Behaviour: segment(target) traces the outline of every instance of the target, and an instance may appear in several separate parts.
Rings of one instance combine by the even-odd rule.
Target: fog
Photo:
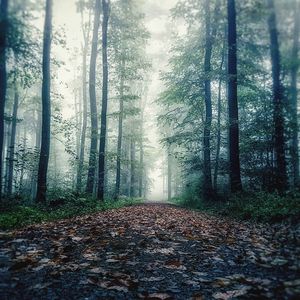
[[[149,175],[151,182],[151,188],[147,195],[147,199],[152,200],[161,200],[167,197],[166,186],[164,191],[162,176],[162,167],[165,156],[165,149],[160,141],[161,135],[157,126],[157,121],[158,109],[155,101],[158,97],[159,93],[163,90],[163,83],[160,79],[160,72],[166,69],[168,64],[170,45],[170,31],[173,25],[170,15],[170,11],[176,4],[177,0],[168,0],[164,1],[154,0],[149,1],[141,0],[142,10],[145,15],[145,25],[150,34],[146,47],[147,58],[152,62],[150,81],[147,83],[148,89],[146,111],[147,118],[146,125],[148,129],[147,136],[153,150],[158,156],[151,169]],[[63,117],[68,118],[74,114],[74,96],[72,83],[77,66],[73,63],[81,63],[81,57],[76,57],[75,52],[79,50],[83,41],[83,38],[81,30],[80,15],[76,10],[76,0],[70,0],[66,1],[54,0],[53,5],[53,31],[63,29],[65,34],[66,48],[62,48],[61,45],[53,45],[53,55],[65,63],[65,65],[57,70],[57,76],[59,84],[59,90],[63,97]],[[182,25],[177,28],[173,27],[172,30],[183,31]]]
[[[2,15],[8,20],[2,24],[3,41],[0,83],[2,87],[0,139],[1,194],[9,198],[15,195],[33,205],[37,199],[42,202],[63,197],[89,198],[101,200],[134,199],[147,199],[152,201],[186,199],[193,201],[226,197],[231,193],[249,189],[273,191],[285,191],[298,185],[299,171],[298,119],[299,27],[299,0],[238,1],[200,0],[65,0],[16,0],[10,1],[6,12],[4,3]]]

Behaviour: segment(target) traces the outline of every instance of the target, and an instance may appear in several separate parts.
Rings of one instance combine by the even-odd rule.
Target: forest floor
[[[213,216],[165,204],[154,204],[148,203],[93,214],[55,222],[32,225],[22,230],[3,232],[0,237],[0,299],[196,299],[300,299],[300,226],[279,224],[275,225],[251,224]]]

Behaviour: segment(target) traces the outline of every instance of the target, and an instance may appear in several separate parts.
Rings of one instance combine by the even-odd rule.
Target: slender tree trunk
[[[117,153],[117,158],[116,177],[115,196],[116,200],[119,197],[120,191],[121,169],[121,161],[122,145],[123,125],[124,104],[124,84],[125,60],[126,59],[122,58],[121,67],[121,75],[120,90],[119,111],[119,117],[118,132]]]
[[[40,156],[39,163],[38,175],[37,190],[36,201],[42,203],[46,201],[47,179],[47,174],[50,151],[50,130],[51,114],[50,91],[50,82],[51,78],[50,69],[50,60],[51,42],[52,20],[52,0],[46,0],[46,10],[44,30],[43,49],[43,58],[42,69],[43,73],[42,94],[42,135]]]
[[[24,184],[23,185],[24,180],[25,164],[25,160],[23,159],[21,167],[20,176],[19,189],[20,193],[22,192]],[[27,130],[26,126],[24,126],[23,137],[23,144],[24,154],[27,146],[27,144],[26,146],[27,138]]]
[[[93,193],[95,178],[97,150],[98,121],[97,109],[96,98],[96,65],[98,49],[98,34],[100,23],[101,0],[96,0],[95,7],[95,11],[93,31],[92,45],[90,61],[89,86],[90,105],[91,125],[91,139],[89,161],[88,173],[86,191],[89,195]]]
[[[282,87],[280,79],[280,58],[278,38],[277,25],[275,9],[273,0],[268,0],[268,6],[270,11],[270,15],[268,21],[270,40],[271,59],[272,65],[273,93],[274,113],[273,111],[274,125],[274,141],[275,163],[276,174],[275,175],[275,186],[280,193],[286,190],[288,182],[287,179],[286,164],[285,151],[284,128],[284,103]]]
[[[221,101],[222,81],[222,77],[223,67],[225,56],[225,37],[224,39],[224,43],[222,51],[222,55],[219,73],[218,93],[217,110],[218,110],[217,115],[217,139],[215,164],[214,175],[214,190],[217,191],[218,185],[218,179],[219,161],[220,157],[221,137],[221,121],[222,105]]]
[[[136,181],[135,172],[135,144],[134,137],[131,137],[130,150],[130,197],[134,198],[136,196],[135,191],[135,179]]]
[[[4,174],[6,174],[6,166],[7,168],[5,161],[6,163],[7,151],[7,147],[9,131],[9,122],[5,121],[4,124],[4,129],[3,144],[2,159],[3,164],[2,169],[2,177],[2,182],[4,178],[3,188],[4,186],[3,190],[5,190],[7,186],[7,184],[6,175],[3,175]],[[5,169],[4,167],[5,164]]]
[[[291,102],[292,124],[292,159],[293,167],[292,165],[293,173],[293,181],[295,187],[300,185],[299,178],[299,157],[298,134],[298,96],[297,81],[297,77],[299,66],[298,59],[299,59],[298,55],[299,51],[299,40],[300,20],[299,15],[300,9],[300,5],[298,1],[295,1],[294,20],[294,34],[293,38],[292,61],[293,63],[291,71]]]
[[[85,44],[83,51],[83,57],[82,78],[82,91],[83,97],[82,95],[83,105],[83,110],[82,127],[80,141],[80,149],[78,167],[77,174],[77,178],[76,189],[79,193],[81,191],[82,183],[82,173],[84,161],[85,149],[86,132],[87,128],[87,88],[86,84],[87,78],[87,45]]]
[[[1,0],[0,7],[0,201],[2,197],[2,186],[3,182],[2,175],[3,160],[2,159],[4,135],[4,117],[5,105],[6,95],[7,83],[6,60],[6,50],[7,28],[7,20],[8,0]]]
[[[80,104],[77,98],[77,91],[75,91],[74,100],[75,115],[76,131],[76,156],[79,157],[80,145],[80,129],[81,125],[80,115],[81,113]],[[78,99],[80,97],[79,95]]]
[[[205,13],[206,39],[205,52],[204,65],[205,79],[204,83],[205,101],[205,113],[204,134],[203,138],[204,158],[204,167],[203,194],[204,198],[211,198],[213,191],[212,185],[211,170],[211,160],[210,139],[212,119],[212,113],[211,90],[211,78],[210,80],[211,72],[211,63],[212,45],[210,13],[210,7],[209,0],[205,0]]]
[[[97,197],[100,201],[104,201],[104,189],[105,167],[105,154],[107,123],[107,113],[108,91],[108,69],[107,46],[107,37],[109,14],[110,4],[110,0],[102,0],[103,17],[102,30],[102,57],[103,73],[102,100],[101,123],[100,135],[99,158],[98,181],[98,188]]]
[[[36,130],[35,135],[35,150],[36,152],[39,151],[41,144],[41,114],[40,109],[37,109],[36,111],[37,115],[35,129]],[[32,175],[32,180],[31,195],[32,199],[34,199],[36,195],[37,186],[37,182],[36,177],[37,179],[36,169],[37,168],[33,167],[31,177]]]
[[[9,197],[12,193],[14,164],[15,148],[16,133],[17,121],[17,117],[19,101],[19,95],[17,83],[15,77],[14,97],[13,113],[12,118],[12,122],[10,139],[9,154],[8,178],[7,187],[7,193]]]
[[[167,183],[168,201],[170,201],[172,197],[172,160],[170,146],[168,146],[167,161]]]
[[[37,110],[37,114],[36,127],[36,131],[35,146],[37,150],[40,149],[41,145],[41,127],[42,123],[41,116],[41,111]]]
[[[237,64],[236,23],[236,19],[235,0],[227,0],[228,16],[228,84],[228,99],[229,121],[229,152],[230,174],[230,182],[231,192],[235,193],[242,190],[242,187],[240,171],[239,137],[239,126],[238,109],[237,86]]]
[[[9,164],[10,147],[11,127],[12,122],[10,120],[7,125],[7,129],[5,137],[6,141],[5,145],[4,146],[5,158],[4,156],[5,167],[3,171],[4,175],[4,194],[8,194],[8,182]],[[12,113],[9,112],[9,115],[12,115]],[[7,111],[8,113],[8,110]]]
[[[139,185],[139,197],[142,198],[143,196],[144,177],[144,152],[143,141],[141,137],[140,144],[140,161],[139,166],[140,164]],[[142,119],[143,121],[143,118]]]

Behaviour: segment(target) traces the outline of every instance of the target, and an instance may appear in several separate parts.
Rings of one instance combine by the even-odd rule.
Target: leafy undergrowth
[[[0,214],[0,229],[4,230],[23,227],[26,225],[48,221],[63,219],[105,210],[123,207],[141,203],[142,199],[132,199],[128,198],[115,201],[107,201],[102,203],[95,199],[91,198],[73,198],[66,201],[53,201],[47,204],[47,206],[25,206],[23,205],[13,206],[7,211]]]
[[[281,196],[277,194],[273,194],[262,192],[261,193],[249,194],[244,193],[233,196],[229,200],[203,201],[197,198],[190,199],[178,198],[173,199],[173,202],[178,205],[189,208],[198,209],[204,211],[211,212],[244,220],[249,220],[272,223],[279,222],[286,220],[291,220],[296,222],[300,220],[300,194],[290,194],[285,196]]]
[[[149,299],[153,300],[168,299],[299,299],[300,293],[300,227],[295,225],[291,226],[280,224],[268,225],[231,221],[227,218],[213,216],[169,205],[147,204],[106,211],[62,221],[34,225],[22,230],[3,233],[1,237],[1,278],[0,293],[2,299]]]

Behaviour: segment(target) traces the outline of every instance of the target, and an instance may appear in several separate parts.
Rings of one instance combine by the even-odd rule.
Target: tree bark
[[[12,192],[13,184],[13,179],[14,163],[15,147],[16,133],[17,121],[17,117],[19,101],[19,95],[17,83],[16,79],[15,77],[14,96],[14,102],[13,109],[12,122],[10,139],[9,152],[9,158],[8,175],[7,188],[7,192],[8,196],[11,196]]]
[[[7,83],[6,60],[6,50],[7,28],[7,18],[8,4],[8,0],[1,0],[0,7],[0,65],[0,201],[2,197],[2,186],[3,182],[2,177],[3,157],[2,153],[3,153],[4,129],[4,114],[6,97]]]
[[[135,191],[135,182],[136,178],[135,173],[136,169],[135,157],[135,143],[133,135],[131,138],[130,149],[130,197],[134,198],[136,196]]]
[[[98,181],[98,188],[97,197],[100,201],[104,201],[104,190],[105,168],[105,154],[107,123],[107,113],[108,91],[108,69],[107,46],[107,37],[109,14],[110,4],[110,0],[102,0],[103,17],[102,28],[102,58],[103,74],[102,99],[101,122],[100,137],[99,154],[99,158]]]
[[[221,137],[221,120],[222,106],[221,99],[222,81],[222,77],[223,67],[225,56],[225,36],[224,39],[224,43],[222,51],[222,55],[221,62],[219,70],[219,76],[218,91],[217,110],[218,110],[217,115],[217,137],[216,154],[215,163],[214,174],[214,178],[213,182],[214,186],[214,189],[217,193],[218,185],[218,179],[219,163],[220,157]]]
[[[171,160],[172,162],[171,154],[170,145],[168,146],[167,159],[167,183],[168,201],[170,201],[172,197],[172,165]]]
[[[91,139],[89,160],[88,175],[87,180],[86,193],[92,194],[94,189],[95,175],[96,171],[97,151],[98,120],[96,98],[96,65],[98,49],[98,33],[100,24],[100,20],[101,4],[100,0],[96,0],[95,6],[95,10],[93,30],[92,45],[90,61],[89,84],[90,107],[91,127]]]
[[[83,57],[82,78],[82,90],[83,110],[82,127],[81,131],[80,144],[80,149],[78,166],[77,173],[77,181],[76,186],[77,192],[80,192],[82,187],[82,173],[84,160],[85,150],[86,131],[87,129],[87,89],[86,84],[87,78],[86,74],[87,70],[87,45],[85,45],[83,51]]]
[[[292,159],[293,167],[292,165],[293,173],[293,182],[295,187],[299,186],[300,182],[299,181],[299,157],[298,134],[298,97],[297,80],[297,76],[299,68],[298,56],[299,50],[299,40],[300,20],[299,15],[300,9],[300,3],[297,1],[295,1],[294,18],[294,22],[293,45],[291,58],[292,62],[291,75],[291,102],[292,124]]]
[[[228,88],[228,99],[229,121],[229,152],[230,174],[230,182],[231,192],[235,193],[242,190],[242,187],[240,171],[240,164],[239,141],[239,124],[238,109],[237,86],[237,47],[236,24],[236,19],[235,0],[227,0],[228,20]]]
[[[42,90],[42,136],[39,163],[38,173],[37,188],[36,201],[42,203],[46,202],[47,178],[47,174],[50,151],[50,132],[51,114],[50,91],[50,82],[51,78],[50,69],[50,59],[51,43],[52,21],[52,0],[46,0],[46,9],[44,29],[43,48],[43,54],[42,71],[43,75]]]
[[[278,38],[277,25],[275,9],[273,0],[268,0],[268,7],[270,11],[268,22],[269,31],[270,37],[270,47],[272,68],[273,90],[273,109],[274,135],[273,139],[274,141],[275,163],[275,188],[280,192],[284,192],[287,188],[287,178],[286,165],[285,150],[284,127],[284,103],[282,87],[280,77],[281,68],[280,63],[280,56]]]
[[[212,113],[211,90],[211,78],[210,80],[211,72],[211,65],[212,43],[211,28],[210,5],[209,0],[205,0],[205,19],[206,35],[205,50],[204,65],[205,79],[204,83],[205,101],[205,113],[204,134],[203,138],[204,166],[203,173],[204,177],[203,184],[203,195],[205,199],[210,198],[213,192],[212,184],[211,171],[211,160],[210,139],[212,119]]]
[[[122,58],[121,67],[121,75],[120,90],[119,111],[118,135],[117,150],[117,158],[116,177],[115,196],[116,200],[119,196],[120,192],[121,170],[121,160],[122,148],[123,128],[123,124],[124,104],[124,85],[125,65],[125,60],[126,59]]]

